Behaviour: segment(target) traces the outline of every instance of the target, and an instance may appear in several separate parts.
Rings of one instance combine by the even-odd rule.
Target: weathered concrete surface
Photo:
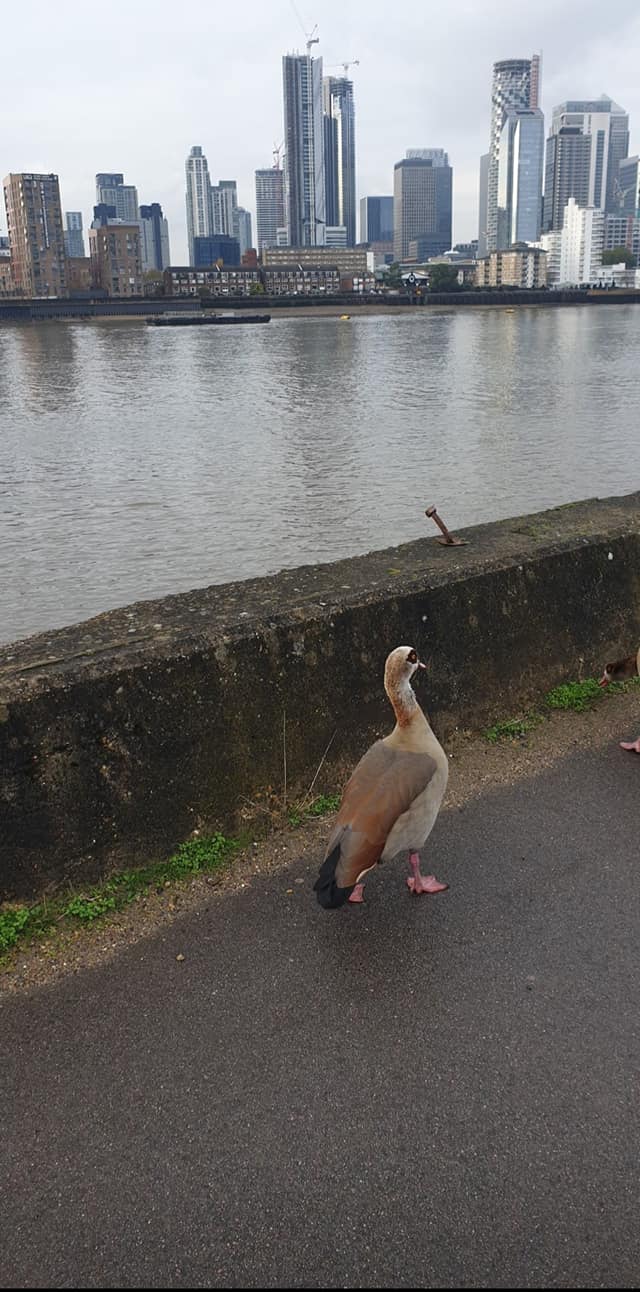
[[[591,502],[466,530],[469,547],[445,550],[432,538],[328,565],[299,568],[270,578],[210,588],[114,611],[72,628],[38,636],[0,651],[0,881],[6,895],[26,895],[68,875],[89,877],[117,860],[143,860],[167,853],[194,828],[231,823],[244,798],[283,783],[283,715],[285,711],[288,783],[308,785],[334,732],[331,759],[341,764],[390,721],[381,681],[386,651],[403,641],[415,645],[432,666],[420,693],[440,732],[487,722],[497,711],[503,715],[564,677],[592,674],[604,658],[640,640],[640,494]]]
[[[427,861],[452,887],[438,898],[412,899],[404,886],[402,864],[384,867],[372,878],[366,907],[321,912],[310,889],[319,857],[310,856],[286,873],[254,877],[246,889],[218,899],[107,965],[2,1008],[0,1176],[3,1184],[0,1282],[3,1287],[111,1288],[637,1288],[640,1284],[638,1068],[640,1064],[640,931],[638,921],[638,805],[640,761],[611,744],[567,756],[547,772],[499,789],[439,818],[430,842]]]

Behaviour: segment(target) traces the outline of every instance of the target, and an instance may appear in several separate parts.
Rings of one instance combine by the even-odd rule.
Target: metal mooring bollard
[[[426,509],[425,514],[429,519],[433,519],[444,537],[438,539],[437,541],[444,546],[456,546],[467,545],[467,540],[460,539],[452,535],[445,524],[440,517],[435,506],[431,506]]]

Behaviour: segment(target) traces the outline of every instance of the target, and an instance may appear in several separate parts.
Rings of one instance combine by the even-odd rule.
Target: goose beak
[[[418,661],[418,665],[417,666],[418,668],[426,671],[428,666],[421,661]]]

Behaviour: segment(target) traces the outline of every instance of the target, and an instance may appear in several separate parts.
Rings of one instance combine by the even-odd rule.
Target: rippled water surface
[[[129,601],[358,553],[434,532],[424,517],[424,506],[435,501],[451,527],[507,516],[589,496],[621,493],[640,488],[638,346],[640,307],[610,306],[541,309],[432,311],[388,317],[277,320],[264,327],[162,330],[135,323],[47,324],[0,327],[0,641],[77,621]]]

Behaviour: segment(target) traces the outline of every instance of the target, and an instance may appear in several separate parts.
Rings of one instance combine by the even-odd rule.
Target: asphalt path
[[[380,869],[368,885],[367,905],[323,912],[311,892],[319,857],[306,857],[288,871],[259,877],[127,949],[112,961],[6,1002],[0,1013],[0,1281],[2,1287],[119,1288],[213,1287],[630,1288],[640,1287],[640,981],[639,822],[640,760],[609,746],[567,756],[551,769],[441,814],[424,861],[452,886],[441,896],[412,897],[400,863]]]

